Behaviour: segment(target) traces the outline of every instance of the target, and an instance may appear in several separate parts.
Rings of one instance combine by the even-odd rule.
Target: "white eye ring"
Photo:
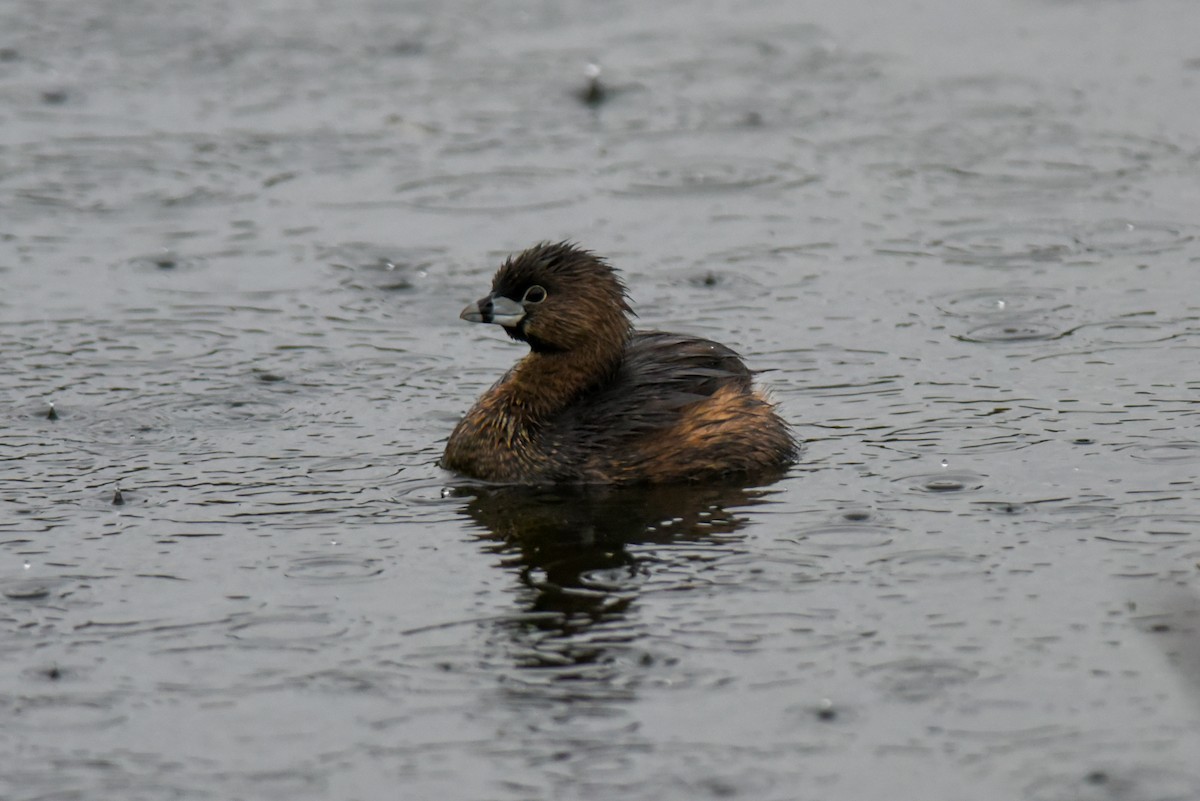
[[[535,285],[528,288],[524,294],[522,302],[533,304],[538,304],[545,300],[547,296],[546,290],[541,285]]]

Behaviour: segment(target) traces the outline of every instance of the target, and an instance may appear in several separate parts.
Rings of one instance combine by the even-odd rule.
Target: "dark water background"
[[[613,3],[6,1],[0,17],[0,799],[44,799],[964,799],[1191,801],[1200,797],[1200,9],[1192,0],[915,2]],[[625,268],[641,324],[715,337],[746,353],[808,443],[803,463],[770,487],[595,493],[583,498],[472,490],[433,464],[456,417],[522,350],[456,317],[506,254],[539,240],[572,237]],[[607,93],[592,105],[582,99],[587,64],[600,63]]]

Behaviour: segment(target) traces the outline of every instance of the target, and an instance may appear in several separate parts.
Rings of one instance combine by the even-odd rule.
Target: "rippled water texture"
[[[1188,0],[754,3],[225,3],[8,0],[0,19],[0,799],[40,799],[749,799],[965,799],[1192,801],[1200,797],[1200,565],[1200,7]],[[578,240],[624,267],[642,325],[717,337],[745,353],[806,441],[804,462],[771,485],[581,493],[481,489],[434,466],[457,415],[520,354],[520,347],[457,318],[507,252],[560,237]]]

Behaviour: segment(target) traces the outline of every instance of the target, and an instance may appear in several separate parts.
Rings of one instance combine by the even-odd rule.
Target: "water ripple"
[[[973,329],[964,334],[956,335],[955,339],[966,342],[990,344],[1021,343],[1037,341],[1052,341],[1068,336],[1071,332],[1070,328],[1065,330],[1048,323],[1032,320],[1026,320],[1015,317],[1007,320],[990,323]]]
[[[284,570],[284,575],[289,578],[315,582],[345,583],[366,581],[382,576],[384,570],[378,559],[354,557],[347,555],[318,555],[293,559]]]
[[[823,548],[851,549],[883,547],[890,544],[903,531],[894,527],[871,522],[834,522],[801,529],[790,539]]]
[[[1038,777],[1025,786],[1023,797],[1028,801],[1116,801],[1189,801],[1200,797],[1200,776],[1160,766],[1141,765],[1134,767],[1110,764],[1106,761],[1096,761],[1097,767],[1092,770],[1081,770],[1075,773],[1057,773]]]
[[[739,191],[768,186],[795,186],[814,180],[814,176],[805,174],[789,163],[745,156],[713,156],[672,157],[614,164],[600,171],[601,185],[616,195],[642,196],[685,195]]]
[[[874,441],[890,450],[913,454],[956,455],[1005,452],[1019,450],[1045,441],[1044,437],[1010,425],[977,419],[969,420],[950,419],[946,420],[929,420],[910,426],[893,429]]]
[[[873,666],[868,672],[875,675],[887,693],[903,701],[912,702],[925,700],[941,694],[950,689],[973,681],[978,675],[977,671],[958,662],[949,660],[904,659]]]
[[[208,266],[208,262],[204,257],[196,255],[185,255],[168,248],[164,248],[157,252],[133,257],[120,264],[139,272],[150,272],[154,273],[163,272],[188,271],[202,269]]]
[[[872,561],[871,564],[880,564],[890,574],[905,578],[936,579],[976,575],[987,570],[981,564],[983,557],[952,549],[922,549],[895,553]]]
[[[1177,440],[1153,444],[1148,443],[1137,446],[1131,451],[1131,456],[1139,461],[1163,464],[1175,464],[1190,463],[1200,461],[1200,442],[1189,440]]]
[[[1079,241],[1082,248],[1087,251],[1108,254],[1152,255],[1178,250],[1196,238],[1190,226],[1176,225],[1164,223],[1112,219],[1093,223],[1081,229],[1079,233]]]
[[[587,183],[575,170],[534,167],[509,167],[480,172],[438,175],[401,184],[395,190],[401,202],[421,209],[460,213],[501,213],[556,208],[578,202],[587,195]]]
[[[937,308],[948,315],[956,317],[988,319],[1016,315],[1038,315],[1069,308],[1069,306],[1056,302],[1064,290],[1055,288],[1034,288],[1015,286],[1011,287],[989,287],[957,291],[939,296],[934,300]]]
[[[1033,198],[1043,199],[1089,192],[1098,194],[1156,169],[1185,168],[1186,154],[1171,143],[1121,131],[1094,130],[1067,122],[1014,120],[1010,115],[1000,114],[990,120],[974,119],[964,129],[961,124],[944,125],[908,134],[918,141],[906,162],[887,166],[901,179],[915,178],[931,184],[940,195],[961,200],[1015,202]]]
[[[931,251],[949,263],[1003,268],[1043,263],[1088,263],[1098,255],[1149,255],[1181,249],[1195,238],[1190,226],[1161,222],[1111,219],[1083,224],[1067,220],[1049,220],[958,230],[928,243]]]
[[[302,650],[316,650],[332,641],[343,639],[352,633],[352,628],[343,622],[336,621],[324,613],[288,614],[258,615],[245,619],[230,627],[228,636],[242,642],[244,647],[295,648]]]
[[[58,577],[46,577],[44,578],[25,578],[0,580],[0,594],[13,601],[30,602],[42,602],[50,598],[52,594],[60,593],[63,588],[69,586],[70,582],[66,579]]]
[[[1148,514],[1146,515],[1123,515],[1110,520],[1099,521],[1094,527],[1105,532],[1097,536],[1121,542],[1162,546],[1174,545],[1184,541],[1193,541],[1200,537],[1200,515],[1180,514]]]
[[[909,485],[913,490],[924,493],[937,494],[948,494],[977,491],[985,486],[985,476],[969,471],[954,471],[944,470],[940,472],[914,475],[901,478],[895,480]]]
[[[319,257],[341,273],[340,284],[354,290],[408,291],[418,287],[431,270],[435,269],[445,258],[445,250],[440,248],[419,248],[358,242],[351,242],[318,248]]]
[[[113,700],[102,696],[92,697],[64,695],[49,696],[24,696],[7,710],[6,719],[13,729],[31,731],[93,731],[105,729],[121,724],[127,719],[125,715],[113,710]]]
[[[1002,267],[1061,261],[1078,251],[1079,244],[1072,226],[1067,223],[1048,224],[1044,223],[1015,224],[991,227],[966,229],[954,232],[929,243],[933,251],[949,263]]]

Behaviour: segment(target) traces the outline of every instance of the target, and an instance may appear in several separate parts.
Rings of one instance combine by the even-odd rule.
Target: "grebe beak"
[[[467,306],[460,314],[460,318],[470,322],[499,324],[505,327],[516,327],[525,316],[525,311],[522,304],[507,297],[490,295],[478,301]]]

